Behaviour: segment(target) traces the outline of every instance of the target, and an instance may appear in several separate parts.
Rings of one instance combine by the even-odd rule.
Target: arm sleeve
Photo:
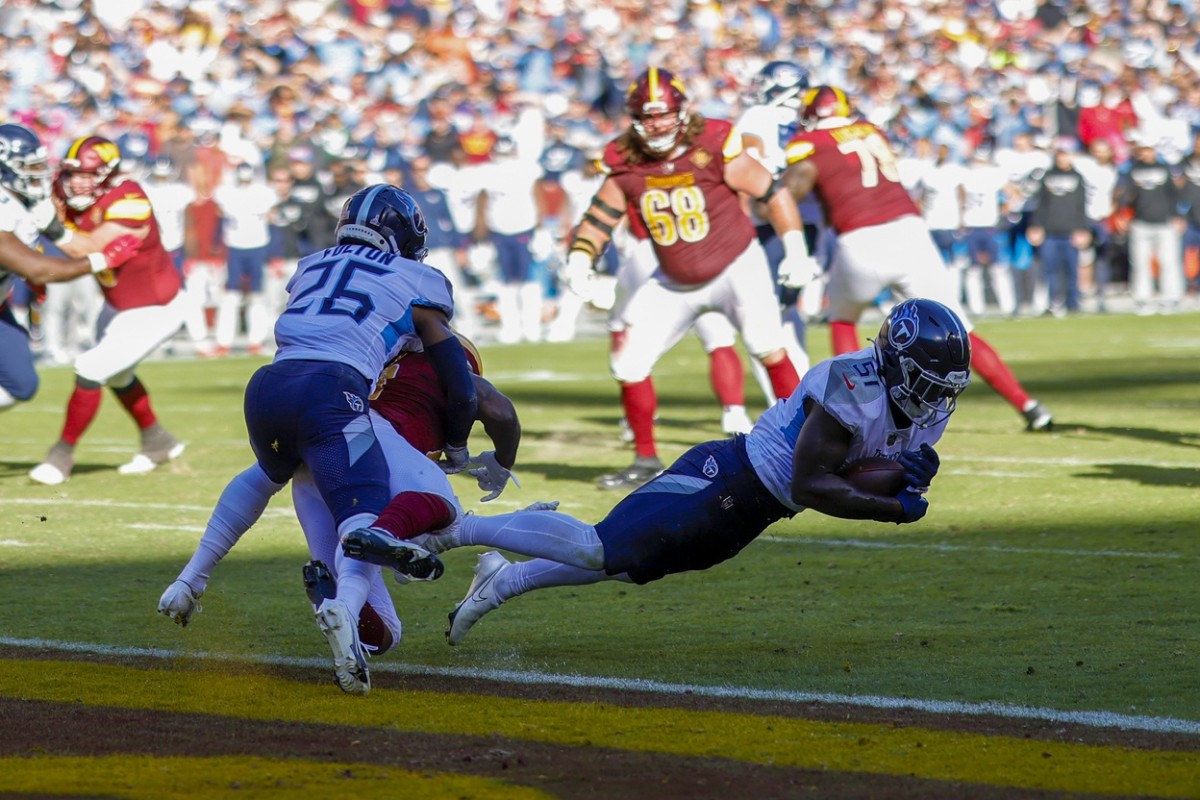
[[[445,391],[447,400],[445,429],[447,443],[454,446],[465,445],[478,412],[478,401],[465,353],[457,337],[452,336],[424,349]]]
[[[178,577],[198,593],[206,588],[212,568],[228,553],[241,537],[261,516],[269,501],[285,485],[272,482],[257,462],[229,482],[213,511],[197,549]]]

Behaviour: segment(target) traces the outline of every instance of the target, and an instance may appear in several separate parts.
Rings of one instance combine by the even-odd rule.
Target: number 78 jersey
[[[814,163],[818,172],[814,190],[823,208],[827,223],[841,235],[857,229],[887,223],[906,216],[919,216],[920,212],[900,182],[897,160],[890,143],[879,128],[868,122],[854,122],[843,126],[802,132],[793,137],[784,150],[788,166],[805,160]]]
[[[291,360],[336,361],[356,368],[373,387],[384,367],[403,350],[423,350],[411,316],[414,305],[441,309],[449,319],[453,313],[452,289],[444,275],[433,267],[363,245],[351,244],[336,246],[303,258],[288,285],[288,304],[274,327],[278,349],[274,361]]]

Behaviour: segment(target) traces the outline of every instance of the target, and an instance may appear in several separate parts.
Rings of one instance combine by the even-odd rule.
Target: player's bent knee
[[[654,363],[648,363],[645,359],[628,357],[628,348],[623,348],[620,352],[615,354],[610,360],[610,370],[613,378],[620,383],[637,383],[645,380],[650,377]]]
[[[770,352],[763,356],[757,356],[764,366],[770,367],[780,363],[787,359],[788,355],[785,348],[780,348]]]

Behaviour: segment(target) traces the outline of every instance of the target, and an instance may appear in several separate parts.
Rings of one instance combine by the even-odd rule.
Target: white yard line
[[[990,552],[1041,555],[1154,559],[1184,559],[1184,554],[1169,552],[1151,552],[1012,547],[1008,546],[962,545],[935,543],[915,543],[846,539],[817,539],[795,536],[766,535],[758,537],[758,541],[835,548],[877,549],[881,550],[900,549],[928,550],[938,552]]]
[[[70,506],[123,509],[158,510],[211,513],[213,505],[197,505],[162,503],[145,503],[104,500],[90,500],[55,497],[48,498],[0,498],[0,505],[10,505],[43,506],[50,502],[57,507]],[[291,506],[275,508],[269,508],[264,511],[263,517],[278,516],[292,516],[294,512]]]
[[[1123,714],[1106,711],[1068,711],[991,702],[978,703],[865,695],[761,689],[747,687],[680,684],[641,679],[629,679],[523,671],[474,668],[441,668],[407,664],[373,662],[370,669],[379,673],[473,679],[528,685],[551,685],[639,692],[778,702],[857,706],[878,709],[903,709],[950,716],[992,715],[1012,719],[1035,720],[1092,727],[1196,735],[1200,735],[1200,721],[1163,717]],[[328,669],[328,659],[269,656],[250,656],[144,648],[132,648],[98,644],[0,637],[0,645],[34,649],[50,648],[76,653],[171,660],[186,658],[267,665]]]

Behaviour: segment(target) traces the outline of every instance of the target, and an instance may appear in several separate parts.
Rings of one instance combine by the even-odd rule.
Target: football
[[[903,466],[897,461],[881,457],[866,457],[848,463],[840,474],[861,491],[886,496],[893,496],[900,492],[906,485]]]

